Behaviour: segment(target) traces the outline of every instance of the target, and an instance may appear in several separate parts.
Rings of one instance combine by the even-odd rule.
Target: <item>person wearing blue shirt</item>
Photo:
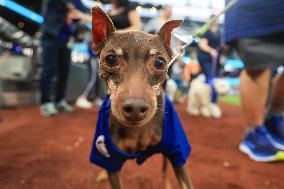
[[[270,101],[268,97],[272,90],[273,86],[271,84],[272,72],[280,66],[284,64],[284,1],[280,0],[238,0],[236,4],[225,14],[225,41],[229,44],[237,49],[242,60],[244,61],[245,67],[240,76],[241,83],[240,90],[241,104],[246,122],[249,127],[242,141],[238,148],[252,159],[256,161],[267,162],[280,160],[284,160],[284,126],[283,121],[284,101],[284,76],[283,72],[275,82],[274,91],[271,96],[273,97]],[[270,109],[265,108],[271,105]]]

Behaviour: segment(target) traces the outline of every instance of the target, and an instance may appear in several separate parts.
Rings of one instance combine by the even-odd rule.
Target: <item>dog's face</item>
[[[138,31],[120,32],[116,32],[110,20],[104,12],[96,6],[93,10],[93,47],[96,52],[100,54],[100,77],[106,82],[111,100],[111,111],[118,121],[124,125],[130,127],[138,127],[144,125],[152,119],[158,108],[162,106],[157,100],[162,90],[161,85],[167,77],[168,64],[172,55],[169,45],[170,41],[170,34],[173,29],[181,24],[181,21],[172,21],[164,25],[158,35],[153,35]]]
[[[138,126],[143,125],[152,119],[158,107],[157,100],[157,96],[160,95],[161,85],[165,79],[167,74],[167,64],[170,59],[169,53],[157,36],[150,35],[140,32],[129,32],[127,33],[115,33],[107,40],[105,45],[100,54],[100,65],[101,71],[100,76],[106,81],[111,101],[111,108],[112,114],[116,117],[118,121],[127,126]]]

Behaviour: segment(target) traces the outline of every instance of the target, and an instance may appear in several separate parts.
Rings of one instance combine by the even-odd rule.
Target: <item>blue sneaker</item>
[[[283,116],[281,115],[275,115],[265,120],[265,126],[268,132],[268,134],[267,136],[271,143],[277,148],[284,151],[284,129]]]
[[[240,151],[248,155],[252,160],[262,162],[270,162],[275,161],[284,160],[284,152],[280,151],[275,147],[271,144],[270,140],[268,140],[267,135],[267,131],[265,127],[256,127],[254,128],[250,128],[246,134],[244,139],[239,146]]]

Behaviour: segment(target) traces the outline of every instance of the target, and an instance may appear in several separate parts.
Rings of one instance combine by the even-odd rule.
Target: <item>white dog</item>
[[[168,79],[166,83],[166,93],[171,101],[173,102],[175,97],[176,92],[178,88],[178,87],[176,83],[173,79]]]
[[[204,75],[201,75],[195,79],[191,82],[189,91],[188,92],[188,96],[187,111],[192,115],[200,115],[200,114],[205,117],[221,118],[222,114],[221,110],[218,104],[212,102],[211,99],[211,88],[209,84],[205,83],[205,79]],[[213,81],[213,86],[215,89],[218,95],[224,95],[230,91],[231,89],[230,85],[224,80],[219,78],[215,78]]]

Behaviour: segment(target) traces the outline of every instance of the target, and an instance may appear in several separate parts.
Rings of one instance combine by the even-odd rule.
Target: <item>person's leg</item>
[[[54,76],[56,68],[56,64],[57,60],[56,59],[58,55],[58,47],[51,41],[43,41],[42,44],[42,52],[41,56],[42,60],[42,69],[40,83],[41,102],[40,111],[41,115],[45,116],[46,117],[52,116],[57,114],[58,112],[55,107],[50,98],[50,92],[52,81],[52,77]]]
[[[97,63],[98,59],[94,58],[93,57],[90,61],[91,73],[91,78],[88,84],[87,85],[87,86],[83,93],[84,94],[82,95],[87,97],[94,86],[96,82],[97,68]]]
[[[248,38],[246,39],[242,39],[238,41],[238,49],[241,57],[245,64],[245,71],[242,72],[240,77],[241,81],[240,91],[241,103],[242,108],[245,119],[249,127],[242,142],[241,142],[238,148],[252,159],[256,161],[269,162],[271,161],[284,160],[284,153],[274,146],[268,137],[269,132],[264,125],[266,102],[268,97],[270,86],[271,70],[276,68],[282,58],[277,58],[278,54],[272,50],[280,48],[277,44],[268,40],[260,38]]]
[[[56,106],[59,111],[68,112],[72,112],[75,110],[69,105],[68,105],[65,99],[65,93],[67,85],[68,78],[69,72],[70,61],[71,57],[71,53],[70,49],[65,46],[62,45],[61,50],[60,48],[58,59],[57,66],[57,75],[56,94]]]
[[[282,73],[279,79],[276,81],[273,95],[271,109],[270,111],[272,112],[279,113],[283,113],[284,111],[284,73]]]
[[[59,53],[57,65],[57,75],[56,94],[56,102],[59,102],[64,99],[65,95],[66,87],[67,87],[67,83],[69,72],[70,61],[71,55],[70,49],[66,48],[68,47],[64,47],[62,48],[61,48]]]
[[[274,84],[272,88],[274,89],[272,95],[271,103],[267,105],[269,109],[268,109],[265,122],[266,129],[268,130],[268,136],[273,145],[280,149],[284,151],[284,124],[283,120],[284,106],[284,73],[281,74],[276,76],[273,83]],[[276,66],[274,67],[275,71],[279,66],[283,66],[284,54],[283,55],[284,49],[284,35],[283,31],[282,33],[275,34],[271,40],[273,45],[268,45],[267,49],[268,48],[269,48],[271,53],[273,53],[274,57],[273,62],[276,62]]]
[[[215,104],[217,104],[218,98],[218,94],[214,86],[214,79],[212,78],[211,80],[207,81],[207,83],[210,87],[211,91],[211,102]]]
[[[284,84],[283,86],[284,80],[284,74],[283,72],[277,81],[276,81],[274,89],[274,93],[272,94],[273,98],[272,99],[272,103],[270,111],[267,113],[265,123],[266,128],[268,131],[268,136],[273,145],[282,150],[284,150],[284,125],[283,121],[284,121],[283,117],[284,107]]]
[[[47,103],[51,101],[50,98],[50,90],[52,82],[52,77],[54,76],[56,68],[56,65],[58,53],[58,47],[54,45],[50,42],[43,42],[42,45],[42,52],[41,56],[42,62],[42,69],[40,82],[41,100],[41,104]]]
[[[284,153],[279,151],[279,149],[270,141],[268,136],[269,134],[268,130],[264,126],[263,128],[265,115],[266,102],[268,95],[269,88],[269,83],[271,71],[268,69],[263,70],[253,71],[243,71],[241,74],[241,84],[240,89],[241,105],[245,119],[249,128],[244,138],[239,147],[241,151],[245,153],[252,159],[256,161],[267,162],[282,160],[284,159]]]
[[[213,80],[214,78],[212,70],[212,63],[210,62],[203,62],[201,63],[200,64],[201,68],[203,73],[204,73],[206,79],[206,83],[210,85],[211,89],[211,102],[216,103],[217,103],[218,97],[217,93],[214,87],[213,86]]]
[[[93,105],[93,103],[89,101],[88,101],[87,97],[88,97],[91,91],[94,87],[96,82],[97,74],[97,63],[98,59],[96,58],[92,58],[89,63],[90,63],[90,70],[91,70],[90,74],[91,78],[86,87],[83,93],[77,98],[76,103],[75,103],[77,107],[84,108],[86,108],[87,109],[92,107]]]
[[[201,69],[206,78],[206,80],[207,84],[211,79],[212,81],[213,76],[212,71],[212,63],[210,62],[200,62]]]
[[[265,105],[268,94],[269,87],[269,83],[271,71],[269,69],[265,69],[263,70],[258,70],[248,71],[246,70],[242,71],[240,78],[241,81],[240,90],[241,105],[243,112],[243,114],[247,123],[247,125],[252,126],[259,125],[263,125],[265,109]]]

